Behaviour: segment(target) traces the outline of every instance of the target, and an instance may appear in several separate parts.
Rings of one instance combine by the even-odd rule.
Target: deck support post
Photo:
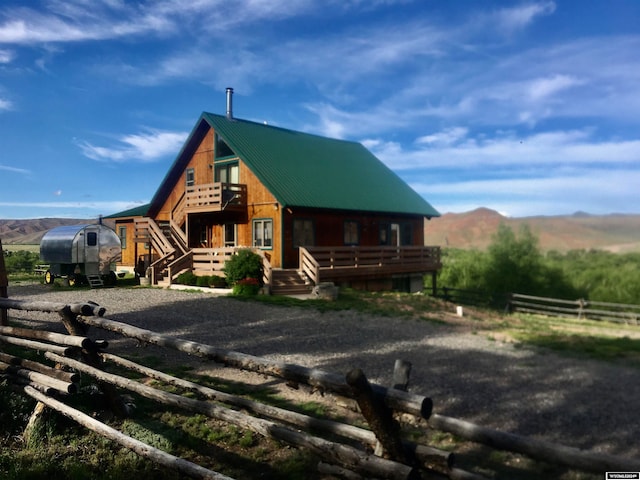
[[[4,257],[4,251],[2,247],[2,242],[0,238],[0,298],[8,298],[8,277]],[[0,308],[0,325],[4,326],[8,325],[8,310],[5,308]]]

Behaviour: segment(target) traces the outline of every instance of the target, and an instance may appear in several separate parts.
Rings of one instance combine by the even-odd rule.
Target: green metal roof
[[[415,214],[431,217],[439,216],[438,212],[423,198],[360,143],[328,138],[238,119],[228,119],[224,116],[204,113],[202,117],[211,125],[218,134],[248,166],[283,206]]]
[[[182,173],[189,159],[210,127],[218,134],[284,207],[304,207],[324,209],[412,214],[434,217],[441,216],[430,204],[360,143],[329,138],[258,123],[204,112],[201,116],[171,168],[168,172],[150,204],[149,215],[154,215]]]
[[[145,204],[139,206],[104,217],[105,218],[118,218],[131,217],[146,216],[150,206],[150,204]]]

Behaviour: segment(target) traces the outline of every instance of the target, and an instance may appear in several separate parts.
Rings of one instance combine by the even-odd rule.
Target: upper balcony
[[[189,186],[186,188],[185,201],[185,209],[186,213],[207,212],[237,211],[245,209],[247,205],[247,186],[243,184],[234,184],[217,182],[215,183]]]

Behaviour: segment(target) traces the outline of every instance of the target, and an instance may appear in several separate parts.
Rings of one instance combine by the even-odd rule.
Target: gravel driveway
[[[10,298],[71,303],[93,301],[107,308],[105,317],[159,332],[228,349],[339,373],[345,373],[355,367],[361,368],[373,382],[390,385],[394,361],[400,357],[413,363],[410,388],[412,392],[430,396],[434,403],[434,412],[471,421],[486,426],[576,447],[630,457],[640,457],[640,369],[596,361],[567,358],[539,350],[515,348],[513,344],[494,341],[459,327],[422,321],[369,315],[350,311],[321,313],[310,309],[276,307],[208,294],[157,289],[106,289],[87,291],[54,291],[42,285],[9,286]],[[11,311],[11,318],[46,318],[59,325],[54,315]],[[111,343],[109,350],[132,347],[122,340]],[[109,334],[100,333],[96,338],[108,338]]]

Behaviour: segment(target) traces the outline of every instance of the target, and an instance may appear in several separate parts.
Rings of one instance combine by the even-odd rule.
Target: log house
[[[440,247],[424,246],[424,222],[440,214],[360,143],[329,138],[235,118],[231,109],[233,89],[227,89],[227,114],[221,115],[203,112],[149,204],[109,216],[123,244],[120,269],[135,269],[140,276],[149,273],[153,284],[168,285],[183,271],[190,270],[197,274],[221,274],[224,261],[240,248],[250,248],[261,254],[265,268],[264,282],[272,293],[303,293],[319,283],[330,282],[372,290],[422,290],[424,274],[431,274],[435,287],[435,277],[440,265]]]

